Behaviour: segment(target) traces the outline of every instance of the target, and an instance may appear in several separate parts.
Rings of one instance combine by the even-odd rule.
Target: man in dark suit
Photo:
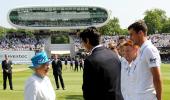
[[[10,90],[13,90],[12,79],[12,61],[8,59],[8,57],[9,56],[5,55],[5,60],[2,61],[2,65],[3,75],[3,88],[5,91],[6,87],[6,83],[8,77],[10,88]]]
[[[78,72],[78,64],[79,66],[78,58],[75,58],[75,62],[74,60],[75,64],[75,69],[73,70]]]
[[[83,78],[83,87],[82,85],[84,99],[87,100],[123,100],[123,99],[120,88],[120,80],[121,64],[118,57],[115,53],[99,44],[100,40],[100,34],[98,33],[96,28],[92,27],[89,28],[80,33],[80,38],[82,39],[82,43],[87,51],[89,52],[89,56],[85,59],[84,63]]]
[[[61,85],[64,91],[65,89],[65,87],[62,75],[62,63],[60,59],[59,59],[57,55],[55,55],[54,58],[53,62],[52,60],[52,64],[53,74],[55,79],[57,90],[59,89],[59,85],[58,78],[59,77]]]

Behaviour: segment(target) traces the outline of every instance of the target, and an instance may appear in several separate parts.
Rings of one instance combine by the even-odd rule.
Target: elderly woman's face
[[[36,69],[36,73],[42,76],[43,76],[43,77],[48,75],[49,67],[49,63],[44,63],[46,64],[43,64],[39,67]]]
[[[124,46],[124,56],[126,60],[131,62],[134,58],[136,58],[138,50],[138,49],[131,46]]]

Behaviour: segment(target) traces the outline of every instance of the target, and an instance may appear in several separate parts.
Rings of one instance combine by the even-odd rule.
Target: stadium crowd
[[[4,36],[4,37],[0,39],[0,50],[5,50],[22,51],[26,51],[35,50],[39,48],[41,48],[45,46],[45,43],[46,39],[42,38],[44,37],[39,36],[35,38],[36,37],[29,37],[24,35],[20,36],[12,35],[8,35]],[[168,34],[152,34],[154,35],[149,35],[148,38],[156,47],[170,47],[170,35]],[[111,41],[113,41],[117,43],[120,36],[116,35],[117,36],[105,36],[105,35],[101,37],[101,42],[104,46],[108,47],[108,43]],[[74,42],[75,51],[78,51],[79,49],[83,49],[82,44],[81,46],[81,41],[77,36],[76,34],[72,35],[73,34],[69,34],[73,40]],[[129,36],[125,36],[125,38],[129,38]]]
[[[14,36],[12,35],[10,36],[7,35],[5,36],[4,37],[0,39],[0,50],[6,50],[21,51],[26,51],[35,50],[41,48],[43,48],[45,45],[45,39],[43,37],[39,36],[35,38],[36,37],[29,37],[22,35],[24,36]]]
[[[148,36],[148,39],[152,41],[151,42],[155,45],[153,46],[160,47],[170,47],[170,34],[156,34]],[[102,38],[102,42],[106,47],[110,41],[118,42],[118,40],[120,36],[103,36]],[[129,36],[125,37],[128,38],[128,37]]]
[[[44,48],[45,46],[46,39],[42,36],[40,35],[36,36],[38,35],[32,37],[24,35],[17,35],[14,33],[10,34],[8,34],[2,38],[0,38],[0,50],[3,51],[7,50],[18,51],[26,51],[39,50]],[[148,38],[154,45],[155,46],[160,50],[160,52],[164,51],[164,52],[168,50],[164,48],[169,48],[170,46],[170,35],[168,34],[163,33],[161,34],[157,34],[149,35]],[[103,35],[101,38],[101,43],[106,47],[108,47],[108,45],[111,41],[116,43],[117,44],[120,37],[122,37],[122,36],[115,35],[117,36],[111,36]],[[70,35],[73,40],[73,43],[75,52],[78,52],[84,49],[81,44],[81,41],[77,34],[71,34],[70,32],[69,37]],[[163,61],[169,61],[170,59],[170,57],[167,57],[163,55],[165,54],[161,54],[161,57]],[[128,38],[130,37],[128,36],[123,36],[123,37]],[[163,48],[165,49],[162,49]]]
[[[150,35],[149,38],[156,47],[170,47],[170,35],[166,34],[153,34],[155,35]]]
[[[160,47],[170,47],[170,35],[168,34],[156,34],[148,36],[148,39],[152,41],[151,42],[155,45],[153,46]],[[111,41],[115,41],[113,42],[118,43],[119,38],[123,36],[117,36],[119,35],[115,36],[102,36],[101,39],[101,43],[106,47],[108,47],[108,45]],[[72,37],[74,41],[74,44],[75,48],[82,49],[81,42],[80,44],[81,41],[78,37],[77,39],[75,35],[74,37]],[[129,38],[129,36],[125,36],[125,38]]]

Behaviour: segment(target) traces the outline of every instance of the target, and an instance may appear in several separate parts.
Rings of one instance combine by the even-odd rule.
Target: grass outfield
[[[12,92],[9,88],[9,86],[7,83],[7,90],[3,90],[2,77],[2,71],[0,74],[0,100],[23,100],[24,98],[23,92],[24,86],[24,84],[27,78],[31,75],[32,71],[31,70],[27,70],[28,65],[15,65],[13,71],[13,83],[14,89]],[[66,90],[62,90],[60,87],[60,90],[56,90],[56,94],[57,100],[83,100],[82,96],[82,92],[81,88],[82,84],[82,71],[78,72],[64,70],[63,72],[63,76],[66,87]],[[170,64],[163,64],[161,69],[162,73],[163,81],[163,100],[169,100],[170,96]],[[49,76],[53,85],[54,88],[56,88],[54,81],[53,74],[52,76],[52,71],[50,70]]]

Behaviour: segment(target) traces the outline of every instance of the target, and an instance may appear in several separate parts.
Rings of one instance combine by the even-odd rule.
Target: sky
[[[125,29],[126,28],[131,24],[137,20],[142,19],[143,19],[144,15],[144,13],[146,10],[150,10],[156,8],[157,8],[161,9],[165,11],[167,16],[170,17],[170,4],[168,1],[170,0],[1,0],[0,3],[0,26],[2,26],[8,28],[12,28],[12,26],[8,23],[7,18],[8,11],[14,8],[20,7],[39,6],[72,6],[76,5],[76,6],[80,5],[89,6],[94,6],[103,7],[110,11],[111,12],[110,16],[111,18],[116,17],[119,19],[120,26]]]

